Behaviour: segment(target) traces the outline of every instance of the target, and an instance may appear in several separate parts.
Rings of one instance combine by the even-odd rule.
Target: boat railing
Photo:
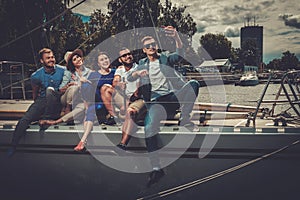
[[[22,96],[24,100],[26,99],[25,82],[30,79],[29,78],[25,79],[25,74],[24,63],[20,62],[12,61],[0,61],[0,69],[1,79],[0,86],[1,96],[3,96],[5,90],[9,89],[11,99],[14,99],[15,90],[21,90],[22,92]]]
[[[300,95],[300,70],[290,71],[285,73],[282,77],[280,82],[280,86],[274,100],[264,100],[265,95],[271,82],[272,78],[276,78],[276,74],[270,74],[269,78],[259,99],[257,105],[255,112],[249,114],[246,125],[246,128],[250,126],[251,120],[253,123],[254,128],[255,126],[255,121],[258,112],[262,103],[273,103],[271,110],[265,110],[263,117],[267,116],[274,118],[274,125],[278,125],[278,122],[281,121],[283,126],[287,126],[286,119],[287,118],[298,120],[300,117],[300,103],[299,99]],[[275,115],[275,108],[279,103],[284,103],[288,105],[287,109],[283,111],[278,115]],[[291,109],[295,112],[296,116],[293,117],[286,113]],[[283,100],[278,98],[283,95],[286,98]]]

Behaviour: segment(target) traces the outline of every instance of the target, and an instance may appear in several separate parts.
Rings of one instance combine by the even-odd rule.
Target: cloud
[[[240,36],[240,32],[239,28],[230,26],[229,26],[227,27],[226,28],[224,34],[226,37],[238,37]]]
[[[296,30],[289,30],[287,31],[283,31],[276,34],[281,35],[286,35],[295,34],[299,34],[300,32],[300,31]]]
[[[266,8],[272,6],[274,3],[275,5],[275,0],[271,0],[273,1],[263,1],[261,4]]]
[[[193,38],[193,42],[199,45],[199,40],[200,36],[206,33],[223,33],[238,45],[239,45],[238,33],[235,27],[239,28],[246,24],[247,20],[246,17],[250,17],[249,25],[253,25],[254,21],[253,17],[256,17],[255,23],[264,27],[264,54],[271,51],[281,52],[284,49],[288,49],[293,52],[300,54],[299,38],[293,38],[299,36],[300,29],[299,4],[299,0],[229,0],[213,0],[209,1],[201,0],[171,0],[173,4],[178,6],[185,5],[187,6],[186,13],[190,13],[197,25],[197,31]],[[89,15],[96,9],[101,9],[105,13],[107,10],[107,4],[109,0],[87,0],[75,9],[73,11],[80,14]],[[282,14],[278,19],[279,13],[288,13],[286,14]],[[74,0],[75,3],[80,1],[82,0]],[[164,5],[164,0],[161,1]],[[75,5],[70,3],[70,6]]]
[[[300,15],[286,14],[280,14],[279,17],[279,19],[283,20],[285,25],[287,26],[294,27],[298,29],[300,29]]]

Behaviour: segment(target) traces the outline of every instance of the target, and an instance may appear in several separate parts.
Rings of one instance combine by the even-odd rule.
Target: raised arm
[[[165,29],[166,35],[166,36],[170,37],[174,39],[176,44],[176,48],[180,49],[183,48],[183,44],[181,39],[177,31],[174,27],[170,26],[167,26],[163,29]]]

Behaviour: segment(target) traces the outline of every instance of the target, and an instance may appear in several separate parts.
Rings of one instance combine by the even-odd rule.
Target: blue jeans
[[[195,101],[198,95],[199,91],[200,84],[195,80],[190,80],[180,89],[173,93],[166,95],[160,97],[146,105],[148,110],[145,119],[145,130],[146,144],[148,152],[152,152],[158,150],[159,146],[160,139],[158,133],[160,130],[160,121],[166,119],[171,116],[175,114],[177,109],[181,108],[181,118],[184,120],[189,120],[191,111],[192,111]],[[152,165],[157,165],[157,159],[156,161],[152,161]]]

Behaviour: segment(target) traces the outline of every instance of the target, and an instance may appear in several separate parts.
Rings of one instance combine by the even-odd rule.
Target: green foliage
[[[196,31],[196,24],[192,18],[189,14],[185,14],[186,6],[177,7],[172,5],[170,1],[166,0],[164,5],[158,0],[141,0],[137,1],[117,0],[111,0],[108,4],[108,17],[111,18],[110,25],[110,29],[112,35],[124,32],[125,31],[131,31],[125,35],[130,35],[133,37],[118,38],[117,47],[115,48],[119,48],[123,46],[126,46],[133,50],[137,49],[136,53],[137,57],[142,57],[144,56],[142,52],[138,50],[140,46],[139,41],[144,35],[149,33],[140,32],[135,28],[148,27],[158,27],[170,25],[174,26],[182,35],[183,42],[189,46],[192,35],[194,35]],[[170,40],[162,40],[160,42],[163,48],[166,45],[163,43],[174,43]],[[183,37],[186,35],[188,37]],[[126,42],[126,45],[123,43]]]
[[[108,15],[111,16],[116,13],[116,16],[112,19],[112,23],[115,28],[115,34],[128,30],[135,28],[146,27],[152,27],[153,25],[157,25],[157,20],[159,13],[158,7],[159,3],[159,0],[141,0],[137,1],[119,0],[111,0],[108,4]]]
[[[158,27],[167,25],[171,25],[177,29],[177,31],[186,35],[190,38],[197,32],[196,24],[190,14],[185,14],[186,6],[182,6],[178,7],[172,5],[171,1],[167,0],[166,1],[164,7],[161,3],[160,6],[160,15],[158,19]]]
[[[0,31],[0,43],[1,47],[0,52],[0,60],[12,60],[38,64],[37,52],[43,47],[49,47],[53,49],[56,55],[57,61],[61,61],[66,50],[73,49],[81,42],[85,40],[87,36],[85,33],[85,27],[79,17],[74,16],[70,10],[66,12],[66,6],[60,1],[21,0],[17,1],[5,0],[1,0],[1,9],[5,12],[1,12],[0,17],[1,27],[5,27]],[[35,11],[33,12],[27,12],[29,11]],[[65,15],[59,15],[63,13]]]
[[[227,39],[223,34],[218,34],[208,33],[202,36],[201,35],[200,42],[201,46],[204,48],[211,57],[212,59],[216,59],[229,58],[231,57],[232,46],[232,42]],[[198,48],[198,54],[200,55],[203,53],[201,48]]]
[[[97,45],[107,38],[111,35],[111,30],[109,24],[107,23],[109,18],[108,17],[108,16],[103,13],[102,12],[101,10],[97,9],[91,15],[89,23],[87,25],[87,34],[90,37],[88,51],[89,51],[95,47]]]
[[[164,4],[159,3],[160,16],[159,14],[157,25],[159,27],[170,25],[176,28],[179,33],[180,33],[182,42],[185,44],[186,50],[189,50],[188,54],[192,53],[191,48],[192,37],[196,32],[197,31],[196,24],[193,19],[190,15],[185,13],[186,9],[186,6],[181,6],[177,7],[173,5],[171,1],[167,0],[165,0]],[[168,44],[170,44],[174,43],[174,41],[167,38],[166,40],[161,40],[162,46],[168,46]],[[173,50],[170,46],[167,48],[173,51],[175,50],[175,44],[173,44]]]
[[[126,0],[111,0],[108,4],[108,12],[104,13],[100,10],[95,10],[91,15],[90,21],[84,24],[81,19],[73,14],[71,10],[66,10],[72,0],[53,1],[49,0],[45,1],[37,0],[0,0],[0,23],[2,28],[0,32],[0,60],[11,60],[20,61],[28,63],[38,63],[37,52],[44,47],[48,47],[54,50],[58,62],[62,61],[65,52],[79,47],[87,54],[100,43],[106,39],[119,33],[130,30],[132,37],[121,38],[117,38],[113,45],[117,48],[124,46],[124,41],[126,41],[127,46],[132,49],[139,49],[139,40],[147,33],[139,32],[137,28],[146,27],[158,27],[164,25],[173,25],[181,33],[188,37],[181,37],[188,47],[192,36],[196,31],[196,24],[190,15],[185,13],[186,7],[182,6],[177,7],[167,0],[163,4],[158,0],[140,0],[136,1]],[[137,50],[136,53],[139,58],[143,54]],[[171,43],[174,41],[162,41]]]
[[[300,68],[300,64],[299,59],[294,55],[296,54],[289,52],[291,51],[286,51],[281,54],[283,54],[281,58],[282,59],[273,59],[267,66],[268,69],[277,70],[281,70],[286,71],[290,69],[295,69],[299,70]]]

